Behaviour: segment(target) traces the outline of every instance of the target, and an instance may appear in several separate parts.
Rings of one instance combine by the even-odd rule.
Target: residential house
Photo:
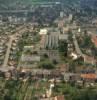
[[[83,59],[84,57],[84,63],[89,64],[95,65],[96,63],[96,59],[95,58],[90,56],[84,55]]]
[[[65,100],[65,99],[64,95],[60,95],[58,96],[52,97],[40,99],[41,100]]]
[[[97,47],[97,35],[92,35],[92,38],[91,39],[95,46]]]
[[[85,81],[86,82],[95,82],[97,79],[97,75],[94,73],[85,73],[80,75],[81,79]]]

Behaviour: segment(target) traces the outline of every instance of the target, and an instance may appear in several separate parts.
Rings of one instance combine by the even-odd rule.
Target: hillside
[[[33,6],[31,5],[38,4],[42,3],[40,4],[45,3],[43,4],[47,3],[48,5],[48,2],[62,2],[63,6],[67,9],[68,8],[72,9],[72,10],[81,8],[83,10],[87,12],[93,12],[97,13],[97,0],[0,0],[0,10],[8,10],[12,9],[10,10],[14,9],[18,9],[16,10],[21,9],[29,9]]]
[[[41,3],[54,2],[59,2],[59,1],[63,3],[64,4],[69,6],[70,5],[76,4],[79,0],[0,0],[0,9],[2,10],[15,9],[21,8],[19,9],[25,8],[29,8],[34,4]]]

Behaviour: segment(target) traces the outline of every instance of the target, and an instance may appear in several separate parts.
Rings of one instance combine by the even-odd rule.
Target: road
[[[75,33],[73,36],[73,40],[77,54],[81,56],[83,56],[83,55],[82,51],[81,51],[76,38]]]
[[[10,53],[10,50],[12,45],[13,37],[11,36],[9,40],[9,42],[7,46],[8,46],[7,50],[4,61],[3,66],[4,67],[8,66],[7,65]]]

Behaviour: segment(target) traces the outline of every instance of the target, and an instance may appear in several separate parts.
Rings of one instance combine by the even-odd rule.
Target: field
[[[20,81],[10,80],[6,80],[0,79],[0,100],[31,100],[37,97],[38,96],[44,94],[42,93],[46,93],[45,92],[46,85],[48,88],[48,86],[47,82],[39,81],[40,82],[36,81],[38,82],[32,81],[28,80],[30,81],[22,81],[18,80]]]

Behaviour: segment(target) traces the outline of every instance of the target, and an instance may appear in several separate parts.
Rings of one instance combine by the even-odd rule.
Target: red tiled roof
[[[56,96],[54,100],[65,100],[64,97],[64,95],[60,95],[62,96]]]
[[[96,74],[81,74],[81,78],[88,79],[96,79]]]
[[[92,36],[92,41],[95,45],[97,48],[97,36],[92,35],[94,36]]]

